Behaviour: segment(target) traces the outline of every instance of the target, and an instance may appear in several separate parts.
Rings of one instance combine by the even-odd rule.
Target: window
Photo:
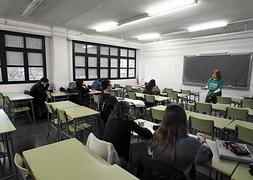
[[[4,84],[11,83],[16,83],[33,82],[38,80],[44,76],[46,76],[46,70],[45,47],[45,38],[42,36],[32,35],[20,33],[10,32],[4,31],[0,31],[0,83]]]
[[[97,44],[77,41],[73,41],[73,80],[79,79],[92,80],[100,78],[102,79],[106,78],[113,79],[130,79],[136,77],[136,50],[132,49],[107,45]]]

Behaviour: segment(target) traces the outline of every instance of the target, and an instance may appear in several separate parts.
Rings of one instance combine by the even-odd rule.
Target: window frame
[[[77,78],[76,77],[75,69],[79,67],[75,65],[75,56],[84,56],[85,58],[85,69],[85,77],[87,78],[82,78],[82,80],[86,80],[107,79],[115,79],[113,80],[122,79],[135,79],[136,77],[136,57],[137,49],[124,47],[116,46],[105,44],[101,44],[83,41],[79,41],[73,40],[72,43],[72,59],[73,65],[72,63],[73,77],[74,82]],[[127,67],[122,69],[127,69],[127,77],[120,77],[120,66],[120,59],[127,59]],[[88,67],[88,57],[97,57],[97,67]],[[75,44],[82,44],[86,46],[85,53],[75,52]],[[87,53],[87,49],[88,45],[92,45],[97,46],[97,54],[89,54]],[[89,78],[88,75],[88,70],[91,69],[96,69],[97,71],[97,78]],[[100,58],[107,58],[108,60],[108,67],[101,67],[100,64]],[[101,78],[101,76],[100,72],[103,68],[108,70],[108,78]],[[100,53],[101,49],[101,47],[107,47],[109,48],[108,55],[102,54]],[[117,59],[118,65],[117,63],[117,67],[111,67],[111,59]],[[111,48],[117,48],[118,53],[117,57],[116,55],[111,55]],[[117,77],[111,77],[111,70],[113,69],[117,69]],[[129,67],[129,59],[134,60],[135,62],[135,67],[133,68]],[[126,49],[127,51],[127,56],[121,56],[120,51],[122,49]],[[129,77],[129,69],[134,69],[134,77]],[[133,57],[129,57],[129,50],[133,50],[135,54],[135,56]]]
[[[0,30],[0,55],[1,63],[0,67],[2,72],[2,81],[0,81],[0,84],[14,84],[29,83],[33,83],[39,81],[37,80],[30,80],[29,77],[29,68],[35,67],[43,68],[43,76],[47,78],[46,59],[45,40],[45,36],[36,35],[23,33],[8,31]],[[22,67],[24,68],[24,72],[25,78],[24,76],[24,81],[9,81],[8,79],[8,75],[7,68],[10,67]],[[23,59],[24,63],[23,66],[19,65],[7,65],[7,61],[6,56],[7,51],[23,52]],[[23,48],[13,47],[7,47],[5,43],[5,35],[21,36],[23,39],[24,46]],[[29,65],[28,57],[28,53],[37,53],[42,54],[42,62],[43,64],[41,66]],[[35,49],[27,48],[26,45],[26,37],[41,39],[42,45],[42,49]]]

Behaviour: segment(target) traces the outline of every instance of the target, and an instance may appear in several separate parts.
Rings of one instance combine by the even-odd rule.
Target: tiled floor
[[[17,152],[21,153],[26,150],[45,145],[54,142],[55,135],[52,131],[50,138],[47,138],[48,129],[48,125],[46,119],[42,120],[37,120],[35,125],[30,124],[29,122],[25,122],[24,120],[20,119],[18,119],[14,124],[17,130],[13,133],[14,151]],[[4,176],[8,175],[16,171],[10,169],[8,163],[6,163],[4,167],[0,167],[0,180]],[[208,179],[207,177],[199,174],[198,175],[197,179],[201,180]],[[136,148],[140,148],[140,149],[144,147],[140,145],[135,146],[135,148],[131,147],[130,151]],[[17,177],[13,177],[7,179],[11,180],[15,180],[16,178]]]

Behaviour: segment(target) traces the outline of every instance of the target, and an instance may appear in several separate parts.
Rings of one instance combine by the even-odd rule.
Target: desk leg
[[[34,123],[35,125],[35,116],[34,112],[33,101],[31,99],[30,103],[31,105],[32,115]]]

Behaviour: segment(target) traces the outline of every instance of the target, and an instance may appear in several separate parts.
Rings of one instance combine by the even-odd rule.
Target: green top
[[[210,78],[209,80],[208,78],[207,84],[209,92],[209,93],[212,92],[216,91],[218,89],[223,89],[223,81],[221,80],[216,80],[212,78]]]

